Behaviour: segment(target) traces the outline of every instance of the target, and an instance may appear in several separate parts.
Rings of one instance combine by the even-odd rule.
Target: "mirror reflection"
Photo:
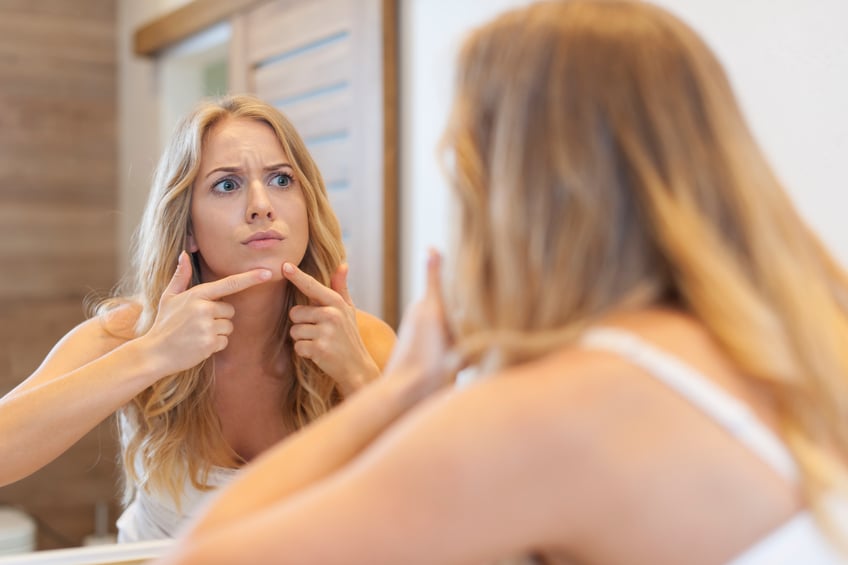
[[[279,34],[280,2],[257,3],[256,11],[234,14],[279,37],[279,49],[268,39],[248,70],[259,70],[275,107],[285,107],[292,121],[264,101],[232,99],[227,108],[203,107],[208,124],[174,127],[197,107],[198,100],[227,93],[233,75],[231,22],[218,23],[146,59],[129,53],[132,30],[182,7],[204,2],[165,3],[141,9],[136,2],[81,1],[77,6],[1,6],[3,22],[32,29],[32,39],[19,44],[19,64],[2,68],[20,101],[9,105],[3,147],[4,168],[15,175],[0,212],[5,248],[1,324],[5,347],[2,393],[6,394],[0,424],[22,430],[8,442],[8,449],[24,455],[3,470],[0,504],[7,518],[7,531],[22,531],[7,548],[11,552],[114,542],[119,532],[123,542],[166,536],[206,493],[266,447],[316,417],[377,374],[395,337],[383,314],[380,246],[375,261],[358,248],[374,237],[348,223],[362,214],[349,212],[340,226],[331,206],[361,201],[361,190],[380,190],[381,174],[351,180],[351,162],[379,171],[356,151],[374,152],[352,117],[382,102],[379,82],[368,84],[364,94],[349,86],[351,11],[333,11],[333,25],[301,25],[307,36],[297,45],[289,43],[296,34]],[[172,335],[161,334],[160,345],[198,352],[184,367],[160,367],[140,381],[122,369],[136,364],[123,356],[187,310],[209,302],[228,304],[206,319],[214,327],[203,352],[184,342],[181,347]],[[175,514],[165,526],[143,514],[156,500]],[[313,307],[340,312],[333,323],[312,319]],[[38,426],[28,432],[14,418],[39,412]],[[291,261],[304,291],[281,273]],[[202,183],[184,173],[181,163],[202,169]],[[237,81],[241,89],[257,89],[257,81],[249,76]],[[165,151],[158,182],[154,177],[157,153]],[[142,483],[153,493],[146,501],[137,501]],[[294,74],[307,72],[311,79],[298,88]],[[120,112],[118,82],[130,104]],[[202,332],[186,326],[180,331],[203,341]],[[168,404],[190,403],[198,412],[170,408]],[[166,200],[180,209],[163,218]],[[94,393],[107,380],[109,399]],[[323,71],[311,66],[316,57],[327,64]],[[317,333],[334,332],[328,346]],[[139,358],[149,360],[152,351],[142,346]],[[118,423],[110,414],[125,404]],[[116,123],[122,120],[120,156]],[[190,199],[201,208],[196,212],[186,207]],[[236,377],[256,386],[235,386]],[[239,284],[222,295],[221,285]],[[275,77],[288,77],[283,90]],[[248,257],[230,264],[240,251]]]

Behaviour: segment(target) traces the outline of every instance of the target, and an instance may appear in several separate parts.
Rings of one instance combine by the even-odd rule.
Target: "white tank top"
[[[586,333],[580,341],[583,347],[611,352],[623,357],[675,391],[724,428],[783,477],[795,483],[798,479],[798,472],[794,461],[784,443],[758,419],[749,407],[673,356],[644,341],[634,334],[622,330],[607,328],[597,328]],[[840,553],[821,530],[809,511],[803,510],[734,559],[727,565],[832,565],[848,563],[848,556]],[[848,499],[834,495],[826,502],[841,533],[848,534]]]
[[[202,510],[212,496],[222,487],[230,483],[235,477],[239,470],[219,467],[212,467],[206,482],[213,490],[198,490],[188,478],[180,495],[180,505],[170,496],[163,492],[149,492],[137,486],[135,496],[116,522],[119,543],[126,543],[171,538],[176,537],[182,527]],[[126,445],[132,432],[131,425],[122,412],[119,416],[121,420],[122,445]],[[143,475],[143,466],[138,458],[135,464],[138,476]]]
[[[179,533],[180,529],[202,510],[210,499],[219,489],[232,481],[239,470],[215,467],[211,470],[207,482],[214,490],[204,491],[196,489],[188,479],[181,494],[181,502],[179,511],[175,500],[165,493],[151,492],[138,488],[134,498],[117,521],[118,543],[127,543],[160,539],[175,538]]]

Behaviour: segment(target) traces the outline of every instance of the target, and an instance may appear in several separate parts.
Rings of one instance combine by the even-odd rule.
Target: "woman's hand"
[[[234,307],[219,299],[270,280],[271,272],[266,269],[257,269],[233,275],[213,282],[201,284],[188,288],[192,275],[192,267],[187,253],[181,252],[176,270],[168,286],[161,296],[157,315],[150,329],[140,339],[147,343],[164,376],[194,367],[215,353],[226,348],[228,344],[228,337],[234,329],[231,320],[235,312]]]
[[[283,276],[298,288],[309,300],[311,304],[294,306],[288,314],[293,323],[290,334],[294,342],[294,350],[301,357],[312,360],[319,368],[336,381],[342,394],[347,397],[378,376],[380,371],[363,342],[356,319],[356,310],[348,292],[346,279],[348,270],[347,264],[341,265],[331,279],[331,287],[327,287],[291,263],[285,263],[282,268]]]
[[[453,350],[453,340],[448,328],[444,305],[441,281],[441,257],[437,251],[430,250],[427,263],[427,284],[424,297],[410,306],[403,318],[398,334],[398,339],[385,371],[392,378],[404,378],[414,380],[417,393],[423,397],[454,381],[457,372],[461,367],[461,360]]]

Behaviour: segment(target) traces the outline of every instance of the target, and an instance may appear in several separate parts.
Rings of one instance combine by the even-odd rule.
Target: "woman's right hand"
[[[454,381],[462,363],[453,350],[453,340],[448,327],[443,298],[441,282],[441,256],[436,250],[430,250],[427,263],[427,285],[424,297],[410,306],[403,318],[393,352],[384,373],[394,378],[412,379],[419,394],[423,397]]]
[[[192,277],[192,267],[187,252],[181,252],[177,267],[171,281],[161,297],[156,318],[147,333],[140,337],[149,349],[149,353],[156,360],[158,371],[164,376],[194,367],[215,353],[227,348],[228,338],[233,329],[231,319],[235,312],[235,307],[219,299],[270,280],[271,272],[266,269],[257,269],[229,276],[222,279],[188,288]]]

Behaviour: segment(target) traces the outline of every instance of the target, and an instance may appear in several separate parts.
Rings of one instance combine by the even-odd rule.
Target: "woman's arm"
[[[104,329],[100,319],[91,319],[78,326],[58,342],[38,370],[0,400],[0,456],[4,460],[0,470],[0,485],[5,485],[25,477],[53,460],[151,382],[158,372],[155,365],[144,353],[143,344],[123,341],[108,334]]]
[[[162,297],[156,319],[148,333],[134,339],[119,338],[109,331],[109,327],[131,328],[138,314],[132,306],[82,323],[60,340],[35,372],[0,400],[0,485],[5,485],[25,477],[51,461],[121,406],[158,379],[196,365],[216,351],[226,347],[233,307],[217,299],[268,280],[269,271],[251,271],[187,289],[192,267],[182,255],[175,275]]]

